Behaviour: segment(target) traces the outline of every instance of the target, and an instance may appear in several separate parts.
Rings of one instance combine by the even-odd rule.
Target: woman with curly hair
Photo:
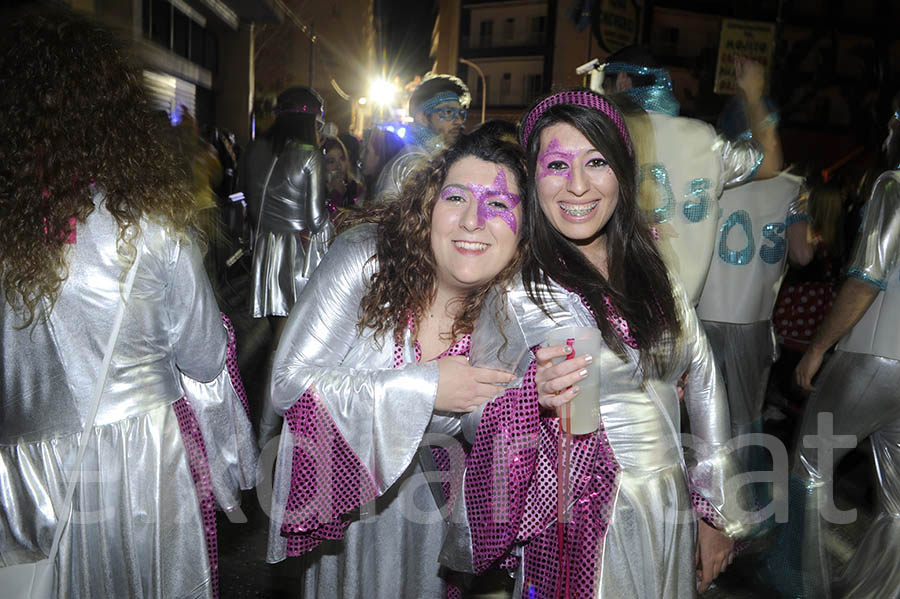
[[[726,565],[733,547],[730,540],[707,523],[694,524],[692,501],[704,518],[730,536],[743,531],[742,513],[724,484],[735,471],[726,443],[730,438],[728,405],[705,337],[682,285],[669,274],[638,204],[637,170],[631,137],[621,112],[611,101],[587,89],[557,92],[535,103],[522,120],[520,136],[529,163],[527,233],[530,250],[517,283],[502,296],[488,296],[473,335],[472,362],[483,367],[514,367],[522,386],[485,406],[468,460],[464,503],[471,532],[471,554],[446,552],[445,564],[477,573],[496,563],[518,565],[516,597],[626,598],[690,598]],[[583,391],[594,404],[592,434],[571,434],[557,411]],[[600,329],[598,347],[586,352],[579,344],[548,344],[550,333],[567,326]],[[688,468],[683,459],[677,382],[687,372],[684,404],[690,419],[696,463]],[[581,390],[593,362],[600,373],[600,384]],[[504,311],[513,316],[505,320],[486,317]],[[695,570],[696,534],[701,537]]]
[[[188,166],[171,152],[143,91],[140,70],[130,62],[120,41],[103,28],[69,14],[51,13],[11,17],[0,31],[0,76],[5,90],[0,98],[0,305],[0,431],[0,566],[22,565],[54,556],[58,597],[214,597],[216,590],[214,499],[226,510],[237,508],[240,487],[252,486],[255,475],[255,444],[241,399],[238,372],[225,366],[234,359],[231,331],[221,318],[192,231],[196,221]]]
[[[272,562],[306,553],[303,597],[355,598],[444,597],[446,581],[439,575],[438,552],[444,530],[443,515],[452,501],[441,484],[425,482],[425,473],[461,462],[457,437],[465,414],[502,392],[510,377],[506,372],[469,367],[466,356],[472,324],[480,312],[482,299],[491,287],[507,283],[518,269],[522,249],[524,164],[519,146],[477,135],[463,137],[410,177],[398,202],[377,205],[357,218],[363,223],[339,236],[312,277],[289,318],[283,340],[276,353],[271,392],[276,409],[285,415],[276,476],[268,559]]]

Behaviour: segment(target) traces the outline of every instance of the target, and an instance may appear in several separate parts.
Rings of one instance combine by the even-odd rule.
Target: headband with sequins
[[[527,148],[528,141],[536,123],[547,110],[556,105],[577,105],[595,109],[602,113],[614,123],[629,153],[631,152],[631,141],[623,117],[613,105],[598,94],[585,90],[573,90],[560,92],[550,95],[535,106],[522,121],[521,134],[521,143],[523,148]]]
[[[461,103],[460,96],[453,92],[448,91],[446,92],[442,92],[428,99],[419,106],[418,110],[426,111],[444,102],[457,102]]]
[[[311,114],[319,115],[324,114],[324,109],[319,105],[304,104],[304,105],[289,107],[284,107],[280,108],[276,106],[273,112],[277,115],[294,113]]]

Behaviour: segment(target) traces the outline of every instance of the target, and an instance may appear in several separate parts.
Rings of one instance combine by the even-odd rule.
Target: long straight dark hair
[[[607,345],[620,355],[624,355],[624,346],[608,318],[607,297],[626,322],[640,352],[641,366],[651,365],[651,348],[663,338],[677,338],[681,330],[673,291],[666,267],[657,249],[648,224],[640,211],[637,200],[637,169],[635,160],[618,130],[609,118],[598,110],[580,105],[560,104],[548,108],[535,124],[527,141],[528,193],[526,228],[530,249],[523,268],[523,279],[529,296],[548,313],[541,287],[549,285],[551,279],[582,295],[596,316],[597,324]],[[606,226],[608,261],[608,278],[604,277],[575,244],[554,228],[543,213],[537,196],[536,171],[542,131],[555,123],[567,123],[581,132],[606,159],[617,179],[619,190],[618,203]],[[664,366],[654,360],[657,369]]]
[[[296,141],[310,146],[317,147],[316,128],[316,118],[314,114],[294,113],[279,114],[272,126],[262,136],[269,139],[275,154],[280,154],[288,141]]]

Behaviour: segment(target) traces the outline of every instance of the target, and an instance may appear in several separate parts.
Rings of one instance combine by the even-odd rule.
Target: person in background
[[[410,95],[408,111],[415,121],[406,128],[403,151],[384,167],[376,184],[375,197],[378,201],[396,199],[400,194],[403,183],[411,171],[426,162],[435,152],[452,144],[464,130],[471,98],[467,87],[457,76],[441,75],[428,75]]]
[[[249,145],[242,159],[240,180],[248,205],[256,234],[253,249],[253,290],[251,312],[255,318],[274,317],[273,328],[277,339],[284,322],[304,285],[326,251],[333,233],[325,204],[324,160],[319,147],[320,142],[318,128],[324,109],[324,102],[316,91],[305,87],[292,87],[279,94],[275,109],[276,119],[273,125]]]
[[[241,491],[255,484],[257,454],[234,359],[233,330],[221,316],[203,266],[191,167],[166,141],[167,124],[152,113],[139,66],[129,61],[130,51],[106,29],[71,13],[8,14],[0,27],[0,77],[5,83],[0,103],[0,417],[0,567],[39,561],[49,555],[58,523],[67,519],[55,557],[55,592],[60,599],[107,597],[215,597],[218,591],[215,502],[230,513],[237,509]],[[75,484],[70,510],[63,506],[68,484]],[[74,468],[79,451],[84,451],[80,468]]]
[[[387,164],[391,162],[393,158],[403,151],[404,145],[403,140],[394,132],[386,129],[382,126],[377,126],[370,129],[364,137],[364,142],[360,157],[360,171],[365,183],[366,202],[374,201],[378,178]]]
[[[502,392],[509,373],[468,366],[469,333],[489,287],[506,284],[518,269],[524,241],[523,159],[520,147],[476,134],[463,136],[411,175],[398,201],[364,206],[354,215],[357,225],[338,237],[292,311],[276,360],[271,385],[275,408],[285,415],[275,479],[268,560],[275,563],[289,556],[303,556],[304,576],[300,596],[314,599],[447,598],[447,583],[437,559],[445,529],[443,513],[449,499],[442,485],[425,483],[425,475],[447,470],[457,451],[462,415]]]
[[[791,518],[785,528],[789,565],[799,564],[801,569],[785,581],[799,585],[788,590],[797,596],[850,599],[871,599],[895,596],[900,585],[900,334],[900,169],[897,164],[876,179],[847,269],[847,277],[840,288],[832,306],[796,368],[795,377],[799,386],[812,392],[801,425],[794,459],[790,488]],[[836,465],[861,440],[869,438],[874,459],[880,510],[840,576],[833,581],[824,535],[826,522],[850,515],[828,512]],[[896,158],[900,137],[900,92],[894,98],[888,126],[887,154]],[[837,348],[812,386],[828,350],[837,342]]]
[[[679,116],[680,106],[673,93],[670,74],[659,66],[648,50],[640,46],[629,46],[610,55],[603,67],[603,88],[606,94],[623,93],[649,114],[650,126],[636,135],[635,144],[639,151],[639,185],[657,189],[651,206],[641,206],[655,225],[664,259],[680,277],[694,305],[699,299],[718,235],[718,201],[724,189],[752,180],[772,177],[781,169],[782,159],[780,144],[776,128],[778,115],[769,111],[763,101],[765,83],[763,67],[753,61],[741,60],[736,63],[737,82],[749,120],[752,139],[731,141],[718,134],[712,126],[704,122]]]
[[[325,172],[327,199],[327,207],[332,219],[338,210],[356,205],[364,189],[358,180],[353,177],[351,167],[358,159],[358,151],[355,159],[347,145],[350,139],[356,140],[351,136],[343,136],[326,138],[323,146],[325,153]],[[355,144],[358,150],[358,142]]]
[[[306,87],[292,87],[279,94],[275,109],[276,119],[272,126],[249,145],[242,158],[239,179],[249,210],[254,232],[251,269],[251,315],[255,318],[268,318],[272,331],[272,356],[276,349],[288,315],[306,283],[325,254],[333,236],[333,229],[326,204],[324,158],[319,145],[325,103],[316,91]],[[259,441],[263,446],[280,429],[280,420],[272,410],[268,397],[264,395],[261,413]]]
[[[814,249],[809,240],[809,219],[803,178],[782,173],[773,178],[755,181],[725,190],[718,202],[721,212],[717,220],[718,240],[714,247],[710,266],[697,309],[725,384],[730,407],[732,436],[763,432],[762,413],[771,367],[778,354],[772,324],[773,309],[787,265],[805,266],[812,259]],[[727,106],[720,123],[726,124],[719,129],[733,141],[748,136],[746,115],[740,102],[734,101]],[[744,471],[762,471],[767,469],[765,451],[761,446],[740,445],[738,454]],[[760,495],[760,505],[769,503]]]

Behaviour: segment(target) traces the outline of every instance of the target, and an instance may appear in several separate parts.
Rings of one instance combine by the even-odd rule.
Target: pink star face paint
[[[538,156],[538,163],[541,169],[538,176],[539,180],[550,175],[564,176],[567,180],[571,178],[571,168],[559,169],[551,168],[551,164],[558,161],[565,162],[567,166],[571,167],[576,157],[576,152],[565,150],[560,143],[558,139],[554,137],[547,147]]]
[[[497,168],[497,174],[491,186],[470,183],[464,186],[472,195],[477,204],[478,227],[483,227],[486,221],[495,218],[499,218],[505,222],[516,235],[517,233],[517,222],[514,212],[515,207],[521,202],[520,196],[509,191],[505,171],[501,168]],[[454,196],[454,187],[445,188],[442,192],[441,199],[446,200]]]

